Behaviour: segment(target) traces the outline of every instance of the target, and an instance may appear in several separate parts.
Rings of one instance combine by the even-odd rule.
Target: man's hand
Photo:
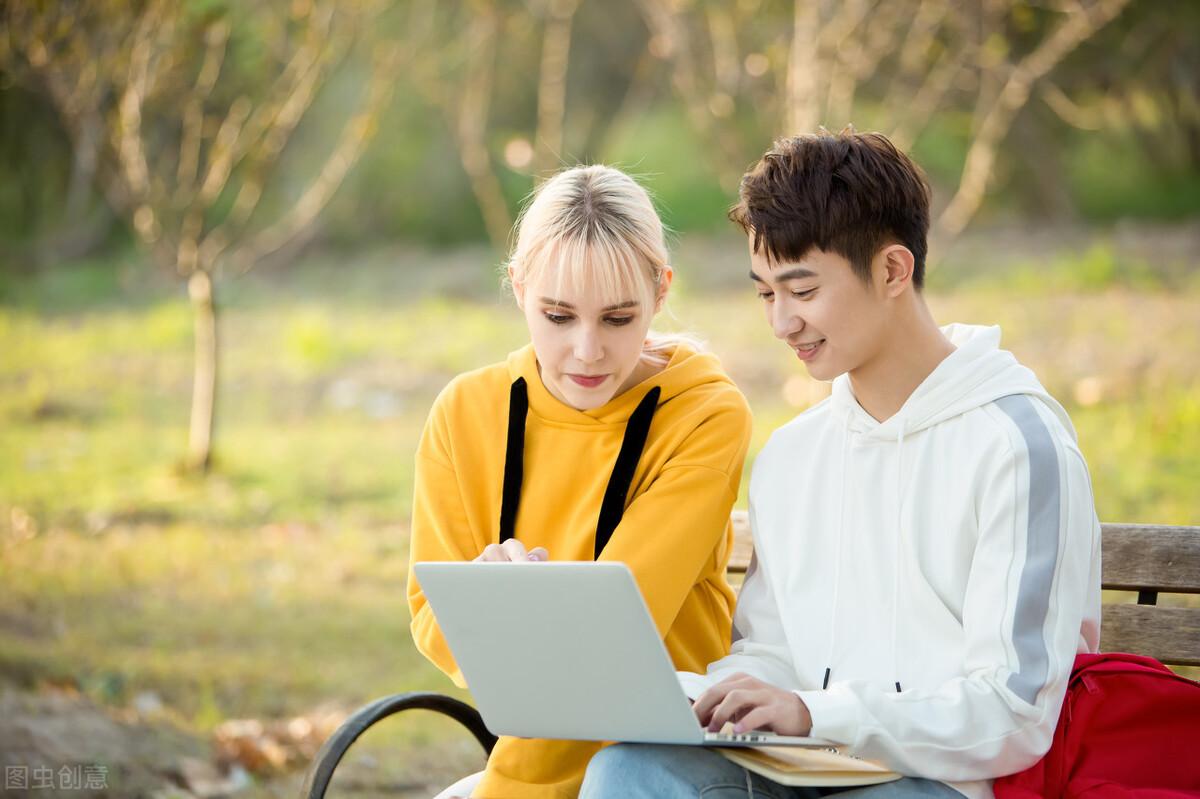
[[[474,558],[474,562],[536,562],[548,560],[548,551],[543,547],[535,547],[531,550],[527,550],[525,545],[516,538],[505,540],[502,544],[489,544],[478,557]]]
[[[734,733],[740,733],[752,730],[765,730],[787,736],[806,736],[811,732],[812,722],[809,710],[795,693],[783,690],[744,674],[735,674],[712,687],[696,699],[693,708],[699,722],[712,732],[720,731],[728,721],[734,722]]]

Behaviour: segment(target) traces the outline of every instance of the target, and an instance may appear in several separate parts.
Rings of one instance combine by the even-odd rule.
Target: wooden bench
[[[1103,524],[1102,529],[1102,589],[1112,592],[1131,592],[1125,596],[1106,594],[1101,627],[1101,650],[1131,652],[1151,656],[1170,666],[1200,667],[1200,603],[1191,606],[1159,605],[1160,594],[1176,595],[1200,594],[1200,527],[1178,527],[1151,525]],[[489,754],[496,741],[473,706],[450,697],[430,692],[409,692],[374,701],[355,712],[327,740],[311,763],[301,794],[309,799],[322,799],[343,756],[358,737],[378,721],[405,710],[422,709],[442,713],[461,723]],[[739,585],[750,562],[753,549],[746,512],[736,510],[732,515],[736,539],[728,568],[731,581]]]

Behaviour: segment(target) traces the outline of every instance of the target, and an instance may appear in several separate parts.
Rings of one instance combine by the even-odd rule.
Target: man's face
[[[553,396],[578,411],[601,407],[630,386],[642,354],[652,315],[643,311],[641,298],[632,296],[612,304],[603,303],[587,293],[553,286],[553,281],[545,279],[530,285],[514,283],[514,291],[525,316],[544,385]]]
[[[882,349],[888,309],[878,275],[868,286],[855,274],[849,261],[838,254],[812,249],[798,262],[777,263],[769,261],[764,250],[755,254],[750,234],[751,274],[769,322],[777,338],[787,343],[815,379],[827,381],[847,372],[852,372],[871,362]]]

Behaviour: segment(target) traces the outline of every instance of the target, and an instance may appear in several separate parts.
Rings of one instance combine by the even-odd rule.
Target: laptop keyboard
[[[720,732],[715,733],[709,732],[704,735],[707,742],[722,743],[755,744],[769,744],[774,741],[786,741],[793,740],[788,736],[781,736],[773,733],[752,731],[744,733]],[[838,751],[835,747],[814,743],[803,748],[808,748],[826,750],[834,752]]]

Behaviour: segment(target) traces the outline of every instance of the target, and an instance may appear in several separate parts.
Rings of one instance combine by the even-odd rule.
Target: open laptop
[[[815,738],[782,736],[767,732],[709,733],[697,721],[629,568],[616,562],[466,563],[427,562],[415,564],[415,573],[488,728],[495,734],[541,738],[725,746],[780,746],[833,747],[831,742]]]

